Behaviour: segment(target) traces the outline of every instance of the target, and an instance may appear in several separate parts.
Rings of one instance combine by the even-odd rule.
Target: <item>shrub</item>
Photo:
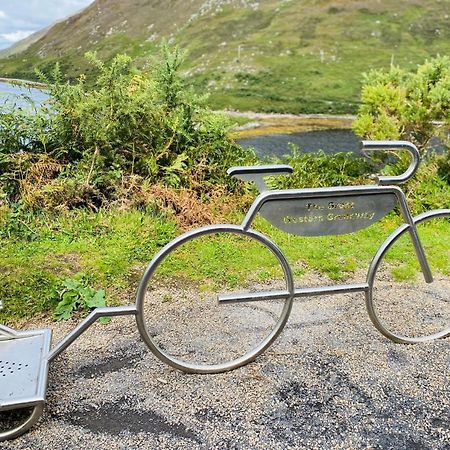
[[[417,174],[405,185],[405,190],[415,212],[442,207],[447,207],[450,196],[450,150],[442,155],[427,154],[427,145],[430,139],[435,136],[440,138],[444,145],[449,145],[450,109],[450,58],[439,56],[419,65],[416,72],[409,72],[397,67],[391,67],[389,71],[375,70],[365,75],[362,91],[362,104],[359,109],[358,115],[353,127],[356,133],[365,138],[379,140],[408,140],[416,144],[422,155],[422,161]],[[382,173],[395,175],[403,173],[409,164],[409,156],[404,153],[399,153],[397,161],[386,166]],[[392,162],[390,156],[380,152],[379,161]]]
[[[443,179],[440,175],[440,169],[444,163],[444,158],[441,154],[440,156],[433,156],[423,162],[415,176],[410,180],[406,186],[406,195],[413,211],[417,213],[426,211],[432,209],[446,208],[450,206],[450,184]]]
[[[432,136],[439,136],[444,142],[448,142],[448,128],[450,124],[450,60],[448,56],[433,58],[419,66],[415,73],[406,71],[398,67],[391,67],[389,71],[374,70],[364,75],[361,97],[362,103],[359,109],[357,119],[354,123],[354,129],[357,134],[367,139],[403,139],[414,142],[422,152]]]
[[[377,161],[349,153],[326,154],[322,151],[315,153],[301,153],[297,146],[292,146],[292,154],[274,162],[286,163],[292,166],[294,170],[293,174],[287,176],[270,178],[271,187],[288,189],[297,188],[338,186],[365,184],[371,184],[375,174],[392,175],[397,175],[404,172],[409,164],[409,158],[399,158]],[[423,159],[416,174],[402,187],[412,210],[414,214],[433,209],[447,207],[450,196],[450,184],[443,174],[448,174],[450,165],[450,154],[445,155],[429,155]]]
[[[96,70],[94,79],[88,80],[82,74],[74,85],[65,81],[58,64],[50,75],[39,73],[41,80],[47,84],[50,100],[48,105],[39,110],[5,106],[0,112],[0,188],[7,194],[10,201],[21,201],[30,207],[56,207],[59,199],[66,206],[88,205],[96,207],[111,199],[126,177],[137,175],[151,182],[177,188],[184,187],[200,193],[210,191],[219,183],[232,190],[238,185],[225,174],[230,165],[241,164],[253,158],[252,152],[243,149],[228,137],[229,124],[225,117],[208,110],[204,105],[205,99],[193,93],[186,85],[179,73],[182,57],[180,50],[171,50],[164,44],[159,61],[154,59],[148,69],[140,70],[135,67],[131,58],[125,55],[117,55],[109,64],[105,64],[92,53],[85,55]]]
[[[339,186],[357,184],[363,182],[364,176],[370,173],[374,170],[373,166],[367,158],[359,157],[350,152],[346,153],[326,154],[322,151],[315,153],[302,153],[296,145],[290,144],[292,153],[282,158],[279,162],[291,165],[294,170],[293,174],[288,176],[283,177],[273,178],[272,183],[274,187],[289,189],[293,188],[316,187]]]

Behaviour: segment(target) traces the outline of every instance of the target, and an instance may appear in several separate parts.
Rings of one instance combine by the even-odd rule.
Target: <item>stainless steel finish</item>
[[[362,145],[361,148],[363,153],[367,154],[372,151],[381,150],[405,150],[411,155],[411,162],[409,167],[403,174],[396,176],[379,176],[377,177],[379,185],[391,185],[402,184],[412,177],[417,171],[420,161],[420,154],[416,146],[410,142],[406,141],[362,141]]]
[[[0,326],[0,411],[5,411],[33,407],[31,414],[21,424],[10,430],[0,430],[0,442],[18,437],[25,432],[38,421],[44,407],[48,373],[48,362],[45,356],[50,348],[51,338],[51,330],[46,329],[17,332],[5,326]]]
[[[48,374],[48,364],[72,343],[91,325],[100,317],[111,316],[137,315],[136,305],[129,306],[97,308],[69,334],[50,351],[51,339],[51,330],[45,329],[17,332],[0,324],[0,411],[7,411],[33,407],[32,413],[22,424],[11,430],[0,431],[0,441],[12,439],[21,435],[37,422],[44,408]]]
[[[269,189],[264,179],[264,178],[269,176],[288,175],[293,172],[293,168],[288,165],[262,165],[258,166],[244,166],[232,167],[227,170],[227,174],[238,179],[249,182],[254,182],[261,193]]]
[[[323,295],[331,295],[343,293],[365,292],[369,289],[369,285],[365,282],[360,284],[338,285],[295,289],[294,292],[293,298],[299,298]],[[218,296],[218,302],[222,304],[272,300],[285,298],[289,294],[287,291],[277,290],[273,290],[271,291],[264,291],[247,293],[229,294],[223,294]]]
[[[276,300],[286,298],[289,294],[289,292],[285,290],[274,290],[270,291],[250,292],[241,293],[225,294],[218,295],[217,299],[220,304],[232,304],[244,302],[264,301],[271,300]]]
[[[38,421],[42,414],[44,407],[44,402],[43,402],[36,405],[33,409],[30,415],[23,423],[12,429],[3,431],[0,431],[0,442],[17,438],[23,434],[27,431]]]
[[[0,342],[0,411],[33,406],[44,401],[47,382],[48,363],[45,357],[50,348],[51,338],[51,330],[47,329],[17,332],[10,329],[6,330],[2,327],[3,338]]]
[[[424,278],[428,282],[432,282],[432,275],[423,249],[414,227],[413,220],[403,192],[398,186],[350,186],[348,187],[316,188],[289,190],[285,190],[269,191],[259,194],[250,208],[241,225],[245,230],[249,229],[258,212],[263,208],[265,204],[270,202],[293,201],[307,201],[311,203],[320,201],[322,199],[329,199],[338,197],[342,198],[363,197],[374,195],[391,194],[396,197],[405,222],[411,225],[409,231],[420,263]],[[380,210],[380,216],[384,211]],[[345,229],[349,230],[348,225]]]
[[[260,215],[266,219],[277,228],[294,235],[313,236],[335,235],[351,233],[367,227],[378,221],[392,210],[397,205],[397,199],[394,193],[382,193],[358,194],[346,193],[346,195],[332,195],[328,197],[317,197],[297,198],[281,200],[277,199],[266,201],[259,211]]]
[[[373,301],[373,288],[375,276],[383,257],[390,248],[405,232],[410,231],[412,227],[415,230],[417,224],[421,223],[433,218],[442,217],[448,217],[450,220],[450,209],[432,210],[431,211],[421,214],[413,219],[413,225],[406,223],[397,228],[384,242],[379,248],[370,265],[367,276],[367,283],[369,288],[366,292],[366,305],[369,316],[376,328],[385,336],[395,342],[400,343],[417,343],[429,341],[450,335],[450,325],[441,331],[430,335],[419,337],[412,337],[402,336],[392,332],[387,327],[378,316]],[[411,237],[414,242],[413,235]]]
[[[14,330],[10,328],[0,324],[0,341],[10,339],[16,336],[17,334],[18,333]]]
[[[179,236],[160,250],[147,267],[139,285],[136,302],[138,313],[136,317],[138,328],[143,339],[154,354],[163,361],[175,368],[191,373],[218,373],[231,370],[241,366],[253,360],[267,348],[268,348],[280,333],[285,325],[291,311],[294,289],[293,278],[290,266],[280,249],[264,235],[252,230],[243,230],[240,226],[230,225],[212,225],[189,231]],[[284,291],[285,302],[280,316],[271,333],[253,349],[237,359],[221,364],[201,365],[178,359],[169,354],[157,345],[148,331],[144,316],[144,301],[147,294],[147,287],[151,280],[153,274],[159,265],[171,252],[182,244],[198,237],[216,233],[233,233],[246,236],[255,239],[268,248],[278,260],[283,270],[286,280],[286,291]]]
[[[302,205],[300,202],[308,202],[312,203],[321,201],[329,202],[338,197],[351,199],[352,198],[374,195],[390,194],[396,197],[399,201],[404,195],[400,188],[393,186],[348,186],[344,187],[314,188],[267,191],[258,195],[245,217],[242,223],[242,227],[247,230],[251,225],[258,212],[262,209],[265,204],[270,202],[297,201]],[[381,208],[380,213],[384,213]]]
[[[379,186],[359,186],[282,190],[269,191],[263,177],[292,173],[292,167],[284,165],[237,167],[229,169],[229,174],[242,180],[255,182],[261,193],[252,204],[241,225],[213,225],[190,231],[179,236],[160,250],[146,268],[138,288],[135,305],[119,307],[97,308],[50,351],[51,331],[47,329],[17,332],[0,324],[0,411],[30,407],[34,408],[31,415],[20,425],[14,429],[0,432],[0,441],[14,438],[25,432],[39,419],[44,407],[49,363],[70,345],[91,325],[100,317],[111,316],[134,315],[140,335],[151,351],[164,362],[175,368],[192,373],[216,373],[231,370],[252,361],[273,343],[284,327],[290,314],[294,298],[357,292],[364,292],[369,316],[377,329],[384,335],[395,342],[408,343],[422,342],[450,335],[450,326],[434,334],[417,338],[411,338],[393,333],[379,318],[373,303],[373,286],[376,273],[385,254],[404,233],[409,233],[426,282],[430,283],[434,280],[415,225],[436,217],[450,217],[450,209],[430,211],[413,218],[407,204],[403,191],[395,185],[405,182],[414,175],[419,163],[419,152],[413,144],[403,141],[363,141],[362,145],[364,153],[381,149],[408,151],[411,156],[411,164],[402,175],[394,177],[378,177]],[[213,365],[193,364],[173,357],[157,345],[147,329],[144,314],[144,301],[147,294],[147,288],[157,267],[179,246],[196,238],[215,233],[233,233],[254,239],[267,248],[277,259],[283,271],[286,287],[278,290],[219,295],[218,302],[226,308],[227,304],[279,299],[284,300],[282,311],[273,329],[256,347],[235,360]],[[308,236],[316,236],[354,232],[375,223],[394,208],[398,203],[404,222],[386,240],[377,251],[368,270],[366,283],[302,288],[295,288],[291,267],[279,247],[264,235],[250,228],[258,212],[277,227],[289,233]]]
[[[129,305],[131,306],[111,307],[107,307],[97,308],[90,313],[79,325],[55,346],[47,356],[48,361],[52,361],[56,357],[70,345],[99,318],[104,317],[108,317],[130,315],[137,315],[137,310],[135,305]]]
[[[402,215],[405,221],[409,226],[408,228],[415,251],[419,261],[424,278],[427,283],[431,283],[433,281],[433,277],[428,263],[426,257],[425,253],[416,230],[415,223],[408,206],[406,200],[404,193],[400,190],[401,194],[398,197],[399,204]]]

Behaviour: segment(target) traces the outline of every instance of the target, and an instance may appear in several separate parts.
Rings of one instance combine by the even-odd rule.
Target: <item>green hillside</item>
[[[58,60],[71,77],[88,70],[83,55],[86,50],[97,50],[100,56],[107,59],[118,52],[127,52],[143,64],[163,38],[180,45],[187,53],[185,71],[199,90],[209,92],[211,107],[300,113],[319,112],[353,112],[357,106],[362,72],[372,68],[387,67],[393,62],[408,69],[436,54],[450,54],[450,0],[385,0],[381,1],[329,0],[164,0],[98,0],[82,12],[52,27],[39,41],[34,43],[23,52],[0,61],[0,76],[32,78],[34,65],[46,70]]]

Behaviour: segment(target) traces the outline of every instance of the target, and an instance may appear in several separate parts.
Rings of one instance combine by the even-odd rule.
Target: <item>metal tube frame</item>
[[[35,399],[31,400],[23,399],[18,407],[8,406],[2,411],[12,411],[31,407],[32,411],[30,415],[24,422],[12,429],[5,431],[0,431],[0,442],[13,439],[23,434],[27,431],[38,421],[42,414],[45,404],[45,394],[47,382],[48,368],[48,364],[71,345],[75,340],[95,322],[98,318],[105,317],[132,315],[138,315],[136,305],[112,307],[95,308],[79,325],[68,334],[45,355],[45,353],[42,360],[43,362],[39,379],[39,388],[41,399],[37,404]],[[19,336],[15,331],[7,327],[0,325],[0,341],[9,340]],[[45,333],[45,338],[50,346],[51,333],[50,330],[38,330]],[[36,334],[36,331],[28,331],[26,332],[21,332],[20,336]]]
[[[282,330],[288,319],[294,298],[356,292],[365,292],[369,315],[377,328],[390,339],[399,342],[420,342],[424,339],[407,340],[386,331],[378,320],[371,304],[371,293],[375,273],[381,258],[399,236],[408,230],[426,282],[431,284],[433,277],[416,229],[416,224],[431,217],[438,216],[450,216],[450,210],[431,211],[413,219],[403,191],[395,185],[404,182],[414,175],[419,163],[419,152],[413,144],[403,141],[363,141],[362,146],[364,152],[382,149],[407,150],[411,156],[411,164],[403,175],[392,177],[379,177],[377,186],[340,187],[268,191],[264,190],[266,186],[259,178],[265,175],[290,173],[292,169],[287,166],[265,166],[260,170],[256,167],[230,169],[229,174],[256,182],[262,191],[254,201],[240,226],[236,225],[214,225],[190,231],[176,238],[159,251],[150,263],[144,273],[136,297],[136,304],[127,306],[98,308],[92,312],[45,356],[47,364],[52,361],[65,350],[100,317],[133,315],[136,319],[138,330],[143,340],[156,356],[173,367],[192,373],[217,373],[236,368],[253,360],[273,343]],[[267,247],[277,257],[286,277],[286,290],[280,290],[232,295],[221,295],[218,299],[219,304],[223,304],[278,299],[285,299],[285,303],[279,320],[275,327],[262,343],[244,356],[228,363],[206,366],[192,364],[172,358],[154,344],[145,324],[143,307],[147,285],[156,269],[167,254],[182,244],[196,237],[217,232],[231,232],[252,237]],[[368,270],[366,283],[295,289],[290,265],[277,245],[260,233],[249,228],[259,210],[267,201],[362,195],[375,195],[384,193],[395,194],[405,223],[397,228],[378,250]],[[35,405],[29,418],[15,429],[0,433],[0,441],[14,438],[22,434],[35,424],[41,415],[44,407],[44,401]],[[430,337],[435,338],[450,335],[450,328]],[[7,338],[9,329],[0,325],[0,329]],[[0,340],[4,338],[0,332]]]
[[[44,406],[44,402],[42,402],[33,407],[31,414],[24,422],[13,429],[6,431],[0,432],[0,442],[16,438],[20,436],[30,429],[33,425],[37,423],[43,412]]]
[[[326,198],[362,195],[375,195],[385,193],[395,194],[404,222],[385,241],[379,248],[370,265],[367,274],[366,283],[358,284],[338,285],[299,289],[294,289],[293,298],[321,295],[331,295],[339,293],[365,292],[367,309],[371,320],[379,331],[391,340],[401,343],[408,343],[423,342],[450,335],[450,328],[441,331],[425,337],[415,338],[408,338],[396,335],[387,330],[379,320],[375,312],[372,300],[372,290],[376,271],[383,255],[398,238],[407,231],[410,236],[425,282],[429,283],[433,282],[433,276],[417,231],[416,224],[434,217],[443,217],[450,216],[450,210],[445,209],[430,211],[413,218],[409,209],[404,192],[395,185],[403,183],[413,176],[417,170],[420,160],[420,156],[418,150],[412,143],[404,141],[362,141],[362,148],[365,152],[384,149],[403,150],[408,151],[411,157],[411,162],[407,170],[399,176],[383,177],[378,177],[378,185],[374,186],[336,187],[326,188],[268,191],[263,191],[255,200],[245,217],[241,225],[244,230],[249,230],[254,218],[266,202],[281,200]],[[218,300],[220,304],[248,302],[281,298],[287,293],[283,291],[266,291],[268,292],[219,295]]]
[[[136,316],[137,325],[142,338],[153,353],[161,360],[171,366],[189,373],[201,373],[205,374],[218,373],[231,370],[241,366],[253,360],[273,343],[284,327],[290,314],[294,292],[294,284],[292,272],[288,262],[278,246],[262,234],[254,230],[245,230],[242,226],[222,224],[207,226],[186,232],[173,240],[159,251],[148,265],[141,280],[137,295],[136,305],[138,312]],[[263,245],[267,247],[278,260],[283,270],[286,282],[286,290],[276,298],[285,299],[283,309],[277,322],[268,336],[253,349],[237,359],[225,363],[202,365],[192,363],[174,358],[154,343],[145,323],[143,307],[146,295],[147,286],[154,272],[167,255],[183,244],[195,238],[214,233],[233,233],[255,239]]]
[[[249,229],[258,212],[266,202],[276,200],[306,199],[313,198],[327,198],[337,196],[341,197],[359,195],[375,195],[383,193],[390,193],[396,196],[400,210],[406,226],[410,234],[421,268],[425,281],[430,284],[433,280],[431,270],[427,261],[425,253],[416,230],[415,223],[408,206],[403,191],[397,186],[376,186],[364,186],[324,188],[270,191],[263,192],[256,198],[245,217],[241,225],[244,230]],[[313,290],[306,290],[307,295],[323,295],[348,292],[363,291],[368,288],[367,283],[363,285],[357,285],[339,286],[316,288]],[[293,298],[304,296],[301,290],[296,290]],[[227,297],[227,300],[223,299],[221,301],[232,302],[231,297]],[[252,301],[257,300],[253,297]],[[243,298],[239,301],[244,301]]]
[[[443,330],[426,336],[416,337],[407,337],[389,331],[378,317],[373,302],[373,288],[376,272],[384,255],[391,247],[406,231],[410,231],[411,227],[408,223],[407,222],[395,229],[379,248],[372,261],[368,271],[367,278],[368,288],[366,292],[366,307],[370,318],[375,327],[385,336],[394,342],[408,344],[425,342],[440,338],[446,337],[450,335],[450,326]],[[428,211],[417,216],[413,220],[413,227],[416,231],[416,225],[433,218],[446,217],[450,219],[450,209],[441,209]]]
[[[59,342],[50,352],[47,356],[47,360],[50,362],[66,349],[84,332],[98,319],[102,317],[107,317],[131,315],[137,315],[137,310],[135,305],[129,305],[131,306],[111,307],[107,307],[97,308],[90,313],[83,321]]]
[[[412,177],[416,172],[420,163],[420,154],[416,146],[410,142],[406,141],[361,141],[361,150],[365,155],[370,157],[369,153],[373,151],[390,149],[391,150],[399,151],[403,150],[408,152],[411,157],[410,165],[404,173],[397,176],[378,176],[377,179],[379,185],[391,185],[402,184]]]

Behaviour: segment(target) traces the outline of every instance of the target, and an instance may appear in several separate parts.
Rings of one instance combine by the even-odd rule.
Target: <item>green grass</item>
[[[50,315],[58,302],[64,279],[82,273],[92,287],[106,290],[108,304],[132,303],[143,269],[159,249],[179,233],[171,220],[140,211],[102,211],[95,213],[81,210],[64,213],[57,216],[41,215],[13,219],[3,227],[0,239],[0,288],[4,309],[0,313],[0,323],[14,324],[18,319],[44,313]],[[155,278],[170,283],[195,283],[204,291],[238,287],[251,283],[262,283],[283,278],[283,273],[275,257],[259,243],[234,235],[207,235],[178,248],[157,270]],[[301,287],[303,275],[314,271],[340,283],[351,278],[356,270],[362,269],[364,273],[379,246],[399,223],[399,218],[393,213],[378,223],[356,233],[338,236],[310,237],[292,236],[275,229],[263,219],[256,219],[255,228],[267,235],[280,247],[291,265],[297,284]],[[432,269],[450,276],[450,221],[442,221],[418,227]],[[397,280],[411,279],[418,273],[419,267],[408,234],[394,245],[387,255],[388,268]]]
[[[135,289],[143,267],[153,256],[157,248],[165,244],[174,236],[176,225],[169,220],[164,220],[139,211],[125,212],[116,211],[95,213],[82,210],[50,217],[42,215],[29,218],[21,223],[15,218],[9,231],[7,227],[0,236],[0,259],[1,275],[0,284],[4,308],[0,315],[0,322],[9,322],[21,317],[28,317],[53,308],[58,300],[58,292],[64,279],[84,272],[93,286],[105,288],[110,301],[121,301],[121,297],[125,296],[125,302],[132,302]]]
[[[231,288],[250,282],[261,282],[283,277],[282,271],[276,258],[258,242],[232,234],[221,233],[203,236],[180,246],[162,262],[156,273],[159,277],[172,280],[183,279],[200,284],[206,289],[214,289],[226,286]],[[352,277],[356,270],[361,269],[365,272],[380,245],[401,222],[396,215],[391,214],[380,222],[356,233],[337,236],[311,237],[292,236],[275,229],[263,219],[258,219],[255,224],[256,228],[268,236],[280,247],[290,264],[295,276],[301,282],[302,275],[312,270],[322,274],[335,281],[343,281]],[[432,269],[444,274],[449,275],[450,259],[450,243],[447,238],[450,234],[449,220],[419,228]],[[394,245],[387,255],[388,268],[396,278],[410,279],[419,272],[420,268],[408,234]]]
[[[277,259],[258,242],[232,235],[221,234],[216,236],[206,236],[192,241],[179,249],[165,263],[158,274],[165,276],[187,277],[191,280],[211,285],[233,285],[239,282],[268,280],[282,275]],[[360,232],[348,235],[320,237],[304,237],[290,235],[276,229],[261,218],[255,224],[257,229],[272,239],[281,249],[297,275],[301,276],[308,270],[314,270],[336,280],[345,279],[357,269],[366,267],[380,245],[394,227],[397,220],[391,217],[382,222]]]
[[[436,218],[417,225],[417,230],[429,264],[433,273],[437,272],[447,276],[450,275],[450,223],[448,219],[440,218]],[[413,246],[408,233],[404,233],[389,250],[386,254],[386,262],[391,268],[393,278],[398,281],[411,280],[415,278],[420,269],[419,263],[415,255]]]
[[[190,50],[189,65],[194,66],[202,61],[205,70],[192,78],[200,86],[210,86],[212,103],[220,107],[299,113],[322,112],[333,113],[354,112],[358,105],[362,73],[372,68],[388,68],[392,60],[404,68],[414,68],[416,64],[437,53],[446,54],[449,50],[448,29],[436,5],[427,3],[420,7],[408,1],[398,2],[389,1],[377,6],[369,3],[355,7],[345,2],[333,9],[329,2],[319,4],[313,2],[289,3],[282,6],[269,2],[260,8],[260,14],[251,14],[246,10],[236,11],[226,8],[213,18],[202,18],[204,38],[201,44],[196,41],[201,38],[194,23],[180,35],[180,42]],[[229,18],[239,18],[246,35],[234,32],[235,22]],[[227,37],[220,35],[216,29],[230,30]],[[237,51],[241,44],[240,59]],[[263,22],[262,14],[269,21]],[[215,51],[219,46],[220,52]]]

